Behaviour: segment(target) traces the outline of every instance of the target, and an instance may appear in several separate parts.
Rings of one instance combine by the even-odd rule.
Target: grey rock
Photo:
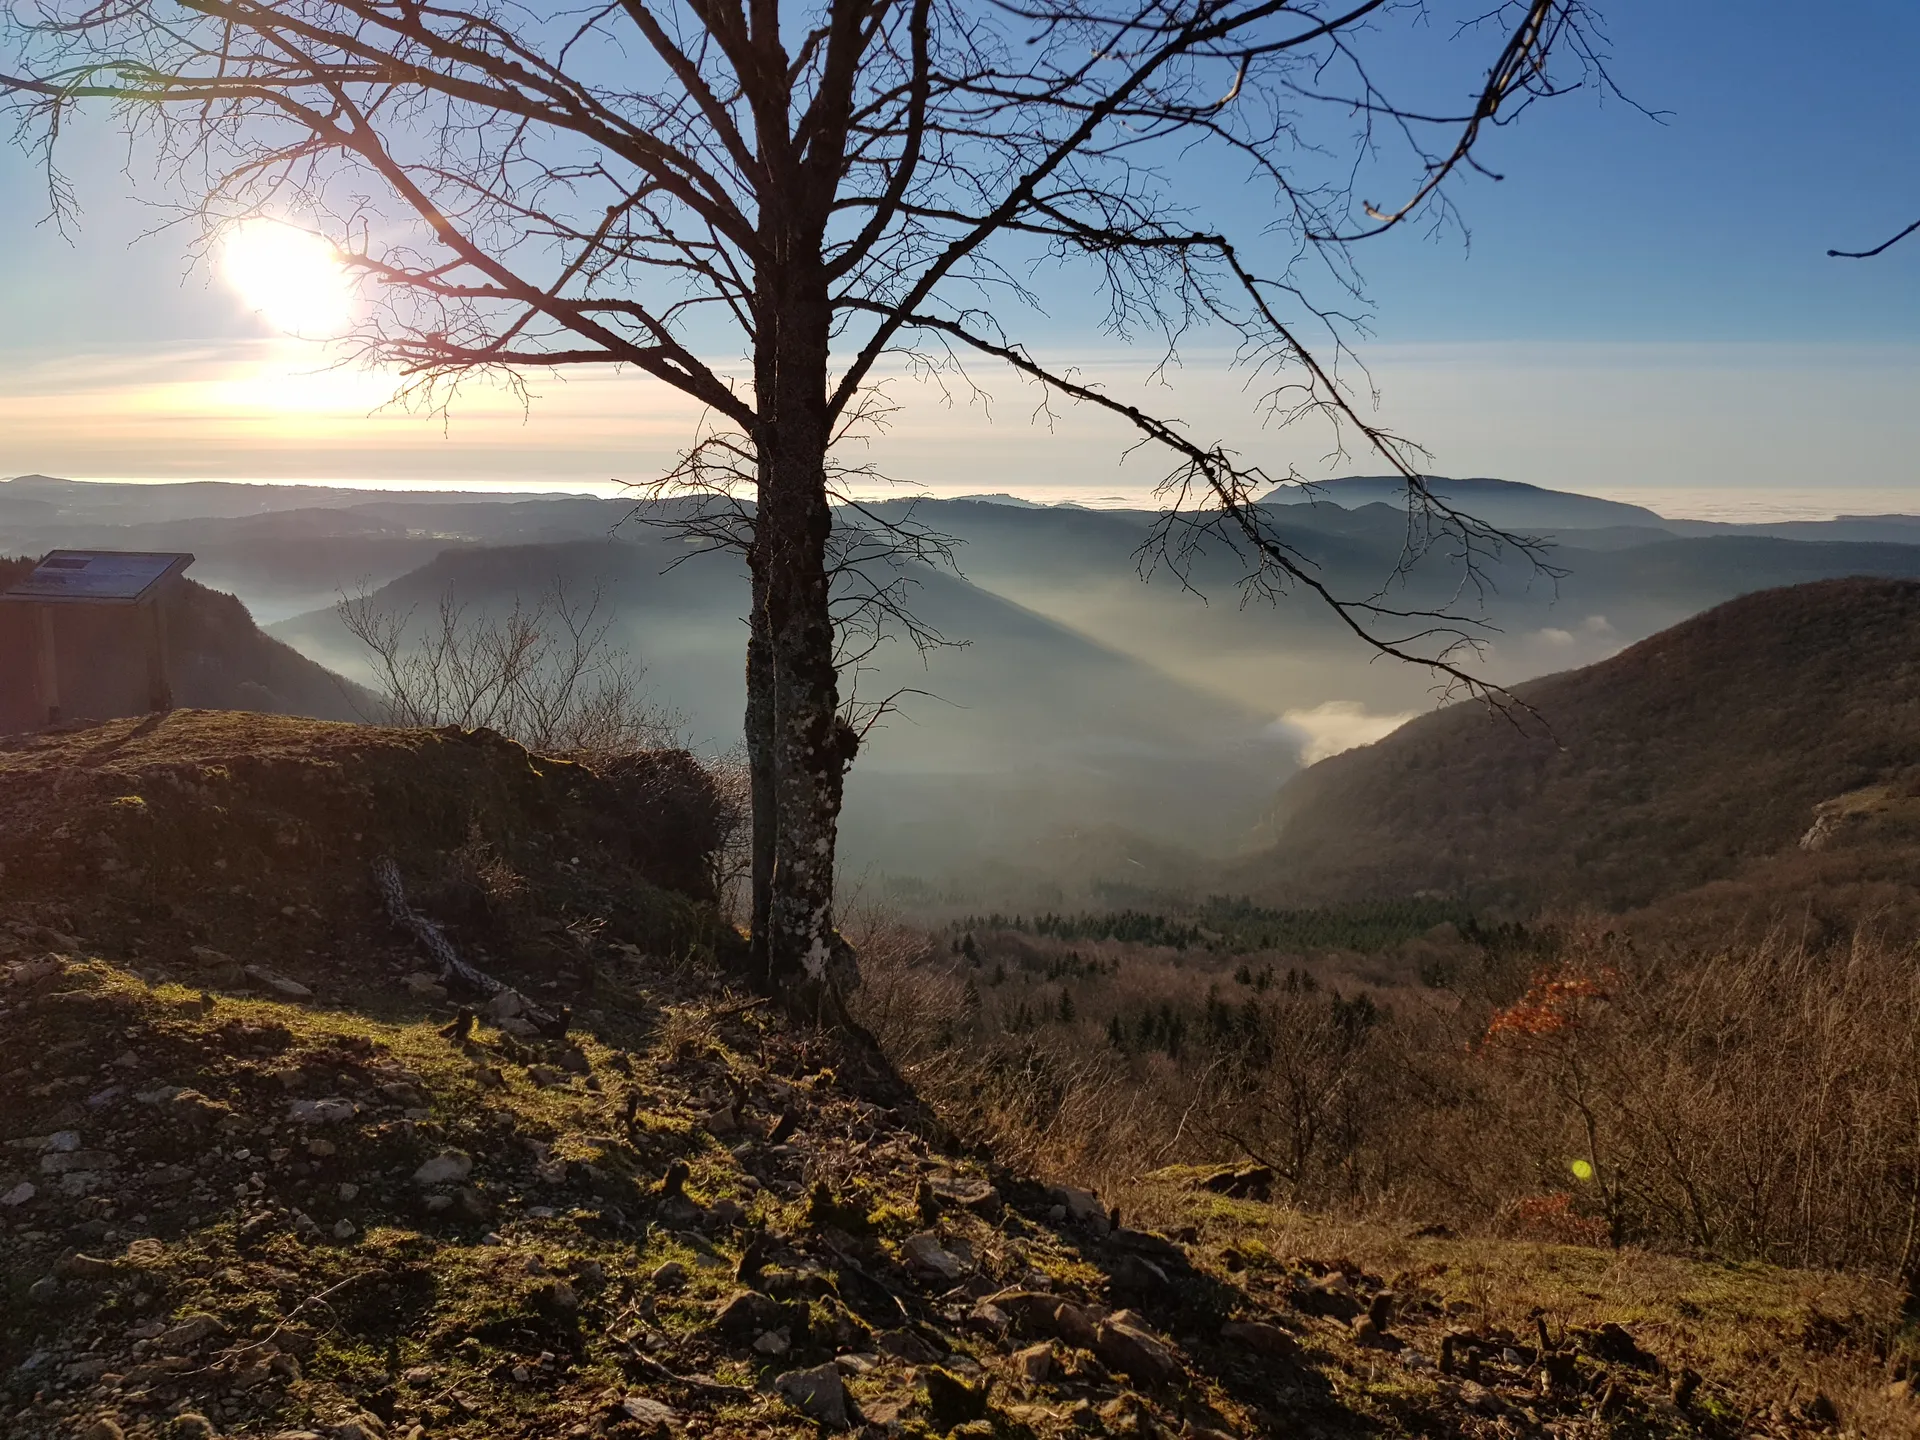
[[[689,1273],[685,1265],[677,1261],[668,1261],[659,1266],[651,1275],[650,1282],[656,1289],[669,1290],[679,1288],[687,1282]]]
[[[503,990],[490,999],[483,1008],[483,1012],[487,1017],[496,1021],[516,1017],[520,1014],[525,1005],[522,998],[517,992],[510,990]]]
[[[930,1233],[920,1233],[909,1237],[902,1245],[901,1256],[910,1267],[934,1274],[948,1281],[956,1280],[964,1273],[965,1267],[958,1257],[942,1247],[937,1236]]]
[[[288,1118],[292,1123],[309,1126],[338,1124],[353,1118],[358,1108],[353,1102],[342,1097],[327,1097],[319,1099],[296,1099],[289,1104]]]
[[[1222,1338],[1269,1357],[1282,1358],[1298,1353],[1299,1343],[1290,1333],[1278,1326],[1258,1321],[1236,1321],[1223,1324],[1220,1333]]]
[[[905,1329],[895,1329],[879,1333],[875,1338],[875,1343],[881,1352],[914,1364],[929,1364],[940,1358],[940,1353],[926,1340],[915,1332]]]
[[[777,1377],[774,1383],[775,1389],[803,1414],[833,1429],[845,1429],[848,1425],[848,1398],[840,1372],[833,1364],[827,1363],[810,1369],[787,1372]]]
[[[680,1421],[679,1413],[670,1406],[645,1396],[634,1395],[626,1397],[615,1404],[614,1411],[619,1417],[657,1430],[675,1425]]]
[[[958,1177],[933,1176],[928,1180],[928,1188],[940,1203],[966,1209],[990,1218],[1001,1208],[1001,1200],[997,1190],[988,1182]]]
[[[1186,1265],[1186,1253],[1179,1245],[1163,1236],[1152,1232],[1121,1228],[1110,1231],[1106,1243],[1114,1248],[1142,1256],[1164,1270]]]
[[[767,1295],[754,1291],[743,1291],[720,1303],[715,1315],[714,1327],[722,1333],[738,1340],[749,1340],[788,1323],[790,1317],[787,1306]]]
[[[62,1257],[56,1264],[56,1270],[62,1277],[81,1279],[99,1279],[113,1274],[115,1267],[112,1261],[76,1252]]]
[[[281,998],[297,1000],[312,999],[313,993],[310,988],[288,977],[260,966],[245,966],[242,973],[255,983]]]
[[[1012,1321],[1008,1313],[988,1300],[980,1300],[967,1316],[967,1327],[980,1333],[1003,1337],[1011,1329]]]
[[[1098,1217],[1105,1219],[1105,1209],[1095,1194],[1091,1191],[1072,1187],[1058,1187],[1053,1193],[1057,1202],[1065,1208],[1066,1216],[1076,1222],[1084,1223]]]
[[[467,1179],[473,1168],[472,1157],[458,1151],[446,1151],[423,1162],[413,1174],[414,1183],[428,1186],[462,1182]]]
[[[1166,1292],[1170,1287],[1169,1277],[1163,1268],[1142,1256],[1130,1253],[1124,1253],[1115,1259],[1109,1268],[1110,1279],[1115,1286],[1123,1290],[1151,1295]]]
[[[177,1354],[193,1348],[212,1338],[224,1334],[224,1325],[211,1315],[195,1315],[187,1318],[162,1331],[154,1340],[155,1347],[164,1353]]]
[[[1296,1296],[1296,1303],[1309,1313],[1349,1321],[1365,1309],[1364,1304],[1353,1293],[1351,1283],[1338,1271],[1317,1280]]]
[[[926,1372],[927,1406],[933,1426],[937,1431],[950,1431],[963,1424],[985,1418],[988,1411],[988,1392],[990,1380],[972,1385],[953,1370],[935,1365]]]
[[[1015,1373],[1026,1382],[1037,1384],[1045,1381],[1051,1373],[1053,1360],[1053,1350],[1051,1344],[1043,1342],[1025,1348],[1015,1353],[1012,1357]]]
[[[1140,1381],[1163,1381],[1171,1379],[1180,1372],[1181,1364],[1176,1352],[1131,1316],[1131,1312],[1120,1312],[1096,1326],[1094,1351],[1105,1364]]]
[[[1096,1349],[1099,1326],[1093,1316],[1082,1307],[1066,1302],[1058,1302],[1050,1318],[1051,1329],[1066,1343],[1080,1349]]]

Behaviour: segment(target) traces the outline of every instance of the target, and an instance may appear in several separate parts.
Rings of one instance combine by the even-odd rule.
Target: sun
[[[351,318],[352,286],[334,248],[317,235],[277,220],[256,217],[233,226],[221,240],[219,267],[223,277],[249,309],[259,314],[273,328],[290,335],[321,339],[341,333]]]

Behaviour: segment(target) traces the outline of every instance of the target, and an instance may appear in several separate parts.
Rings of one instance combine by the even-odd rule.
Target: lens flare
[[[320,237],[280,221],[258,218],[236,224],[221,240],[220,273],[247,306],[276,330],[292,335],[320,339],[341,333],[351,318],[352,287],[333,247]]]
[[[1594,1169],[1591,1163],[1584,1159],[1575,1159],[1570,1164],[1570,1169],[1574,1178],[1582,1182],[1589,1182],[1593,1177]]]

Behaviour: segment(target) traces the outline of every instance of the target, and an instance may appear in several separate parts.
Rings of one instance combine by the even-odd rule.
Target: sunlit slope
[[[1724,604],[1598,664],[1523,685],[1517,695],[1538,714],[1505,718],[1469,703],[1421,717],[1378,744],[1347,752],[1300,773],[1282,789],[1272,819],[1276,842],[1241,873],[1247,886],[1271,896],[1318,900],[1440,891],[1523,907],[1555,902],[1626,908],[1733,874],[1756,859],[1795,849],[1823,802],[1878,782],[1901,791],[1920,770],[1920,582],[1850,578],[1766,591]]]

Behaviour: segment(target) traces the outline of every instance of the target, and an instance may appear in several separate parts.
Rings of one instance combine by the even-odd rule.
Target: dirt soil
[[[962,1150],[869,1045],[786,1017],[740,984],[741,942],[717,909],[710,875],[720,819],[710,787],[686,756],[647,756],[602,769],[532,756],[498,737],[185,713],[22,739],[0,752],[0,1434],[12,1437],[324,1437],[865,1436],[1735,1436],[1897,1432],[1906,1396],[1883,1393],[1887,1296],[1875,1287],[1750,1270],[1715,1283],[1686,1261],[1651,1294],[1618,1278],[1619,1257],[1574,1247],[1511,1248],[1496,1275],[1464,1241],[1317,1229],[1260,1197],[1261,1178],[1158,1172],[1134,1216]],[[370,876],[376,857],[393,857],[416,904],[472,959],[517,988],[505,1004],[452,993],[383,911]],[[1813,1357],[1787,1389],[1751,1383],[1752,1362],[1679,1307],[1693,1294],[1767,1320],[1748,1329]],[[564,1037],[528,1024],[531,1005],[570,1015]]]

